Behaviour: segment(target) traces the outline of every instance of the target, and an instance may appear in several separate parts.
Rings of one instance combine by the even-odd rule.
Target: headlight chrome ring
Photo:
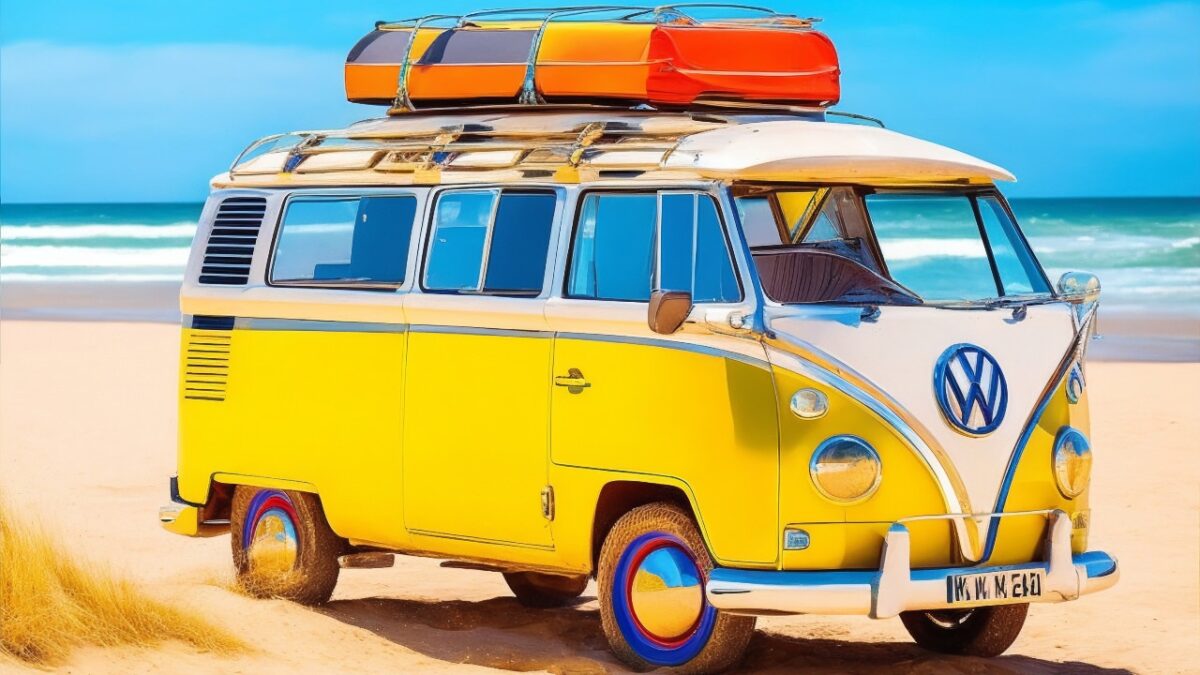
[[[1071,499],[1078,497],[1086,488],[1089,482],[1092,459],[1090,444],[1082,432],[1071,427],[1063,427],[1056,436],[1052,458],[1053,464],[1052,469],[1057,487],[1064,497]]]
[[[877,452],[863,439],[850,435],[838,435],[823,441],[813,453],[810,463],[810,476],[818,492],[827,499],[842,504],[852,504],[864,501],[872,496],[879,488],[882,477],[881,461]]]

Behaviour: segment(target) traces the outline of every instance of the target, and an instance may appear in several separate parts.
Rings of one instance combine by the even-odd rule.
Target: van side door
[[[774,386],[762,344],[751,336],[718,331],[702,317],[754,310],[752,294],[737,269],[716,198],[699,190],[651,190],[637,191],[594,190],[582,193],[570,245],[563,296],[550,301],[546,313],[555,333],[551,439],[556,488],[560,493],[590,480],[660,483],[680,487],[695,507],[698,524],[719,563],[771,564],[777,559],[778,459]],[[693,321],[672,336],[651,332],[646,318],[651,289],[691,291],[694,300]],[[562,494],[558,499],[564,504],[572,495]]]
[[[441,550],[448,538],[493,544],[552,547],[550,523],[542,514],[541,495],[547,483],[550,364],[553,343],[544,316],[551,245],[560,192],[550,189],[465,188],[441,190],[435,198],[419,279],[420,291],[407,296],[405,308],[410,322],[403,439],[405,525],[413,536],[442,537],[419,545]]]

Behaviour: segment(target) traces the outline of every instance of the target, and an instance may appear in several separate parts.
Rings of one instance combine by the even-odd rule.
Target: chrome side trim
[[[409,533],[414,536],[427,537],[490,545],[494,545],[544,551],[554,551],[554,545],[543,545],[477,537],[439,532],[419,529],[408,529]]]
[[[557,333],[558,338],[637,345],[663,348],[691,352],[721,358],[725,358],[768,370],[770,369],[770,363],[763,359],[756,359],[748,355],[699,344],[688,342],[618,335],[613,335],[569,332]]]
[[[405,323],[356,322],[325,320],[253,318],[235,318],[234,328],[246,330],[289,331],[328,332],[358,332],[403,333],[410,327]]]
[[[234,329],[280,331],[411,333],[472,335],[525,338],[557,338],[649,346],[691,352],[715,357],[731,359],[749,365],[769,370],[770,364],[764,359],[756,359],[749,355],[694,343],[672,340],[576,332],[556,333],[552,331],[424,324],[382,323],[287,319],[237,318],[234,323]]]
[[[416,324],[409,327],[410,332],[417,333],[425,333],[471,335],[482,335],[500,337],[539,338],[549,338],[554,336],[554,332],[537,330],[505,329],[480,327],[437,325]]]

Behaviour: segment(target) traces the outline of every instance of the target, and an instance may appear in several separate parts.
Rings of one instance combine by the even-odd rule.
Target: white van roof
[[[756,180],[820,181],[858,183],[894,182],[898,180],[918,182],[939,182],[983,179],[1012,181],[1016,178],[1003,168],[950,148],[878,127],[820,122],[787,120],[749,123],[696,133],[681,140],[664,164],[665,168],[689,169],[710,177]]]
[[[422,113],[367,120],[339,130],[297,132],[267,137],[251,145],[235,161],[230,171],[213,178],[213,187],[285,187],[351,185],[409,185],[549,181],[572,183],[611,178],[646,179],[710,179],[898,185],[990,182],[1015,178],[1003,168],[954,150],[879,127],[824,121],[820,111],[779,114],[728,112],[661,112],[594,108],[524,111],[509,107],[490,111]]]

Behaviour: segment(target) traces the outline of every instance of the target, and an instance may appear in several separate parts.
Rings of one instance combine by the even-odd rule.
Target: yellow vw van
[[[762,614],[847,614],[901,621],[920,645],[941,652],[996,656],[1017,638],[1030,603],[1068,601],[1115,584],[1119,567],[1109,554],[1088,548],[1090,447],[1085,356],[1100,284],[1083,272],[1049,282],[995,184],[1013,177],[997,166],[934,144],[821,111],[715,108],[673,112],[585,107],[499,108],[415,113],[259,140],[212,182],[182,288],[178,471],[161,518],[167,530],[189,536],[230,535],[235,568],[246,585],[307,604],[328,600],[342,567],[387,566],[395,553],[437,557],[501,573],[523,605],[552,606],[570,602],[595,578],[603,628],[617,656],[633,667],[715,671],[736,663]]]

